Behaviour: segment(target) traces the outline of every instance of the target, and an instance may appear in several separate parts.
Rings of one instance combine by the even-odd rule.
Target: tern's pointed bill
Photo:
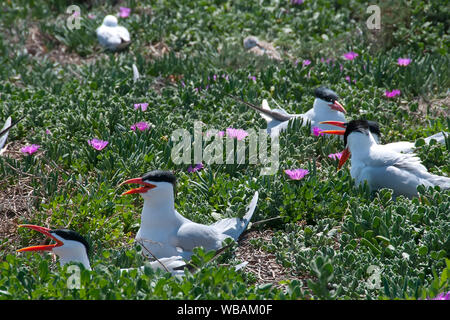
[[[132,178],[134,179],[130,179],[123,182],[118,186],[120,186],[124,184],[138,184],[143,185],[143,187],[135,188],[122,193],[122,195],[134,194],[139,193],[145,193],[149,190],[157,187],[156,186],[156,185],[149,183],[143,181],[142,178]]]
[[[56,244],[43,245],[31,246],[17,250],[17,252],[34,251],[50,251],[54,249],[56,247],[62,246],[63,244],[64,243],[55,237],[50,233],[51,229],[44,227],[39,226],[35,225],[25,224],[23,225],[19,225],[19,227],[23,227],[31,229],[39,232],[52,239],[56,241]]]

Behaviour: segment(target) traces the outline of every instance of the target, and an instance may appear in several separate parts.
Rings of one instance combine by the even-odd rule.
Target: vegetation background
[[[201,121],[211,128],[265,128],[265,121],[252,110],[227,98],[227,92],[258,105],[265,97],[271,106],[280,105],[289,112],[303,113],[312,107],[314,88],[324,84],[338,93],[350,119],[363,117],[380,123],[384,143],[403,140],[416,141],[417,154],[432,173],[449,176],[449,145],[424,144],[423,138],[440,131],[450,131],[449,108],[449,7],[445,1],[381,1],[381,30],[367,30],[367,2],[355,0],[277,1],[218,0],[212,1],[123,1],[7,0],[0,3],[0,124],[8,117],[26,117],[10,132],[7,150],[0,159],[0,299],[426,299],[449,290],[450,250],[450,192],[420,189],[420,198],[393,200],[389,189],[371,194],[366,187],[355,188],[347,166],[337,172],[337,161],[327,156],[342,150],[342,140],[315,136],[297,121],[280,139],[280,168],[274,176],[260,176],[260,165],[207,165],[200,171],[188,173],[188,165],[175,165],[171,160],[171,133],[180,127],[192,131],[194,121]],[[120,268],[141,266],[145,262],[133,238],[139,227],[142,199],[137,196],[121,197],[120,182],[157,168],[175,171],[179,180],[175,208],[188,218],[207,225],[219,218],[241,216],[255,191],[261,193],[253,221],[278,218],[252,226],[241,241],[212,262],[212,254],[199,249],[193,259],[200,271],[179,280],[161,271],[119,273]],[[23,223],[72,228],[84,235],[92,245],[90,258],[93,271],[81,270],[81,289],[68,289],[67,282],[71,274],[48,255],[15,253],[15,249],[42,241],[39,234],[16,228]],[[131,14],[118,22],[129,29],[133,43],[126,51],[115,53],[102,50],[94,33],[106,14],[117,14],[121,6],[131,8]],[[283,61],[275,61],[243,51],[242,40],[250,34],[271,42],[280,50]],[[81,28],[69,30],[67,8],[74,3],[81,8]],[[289,180],[284,169],[307,168],[310,173],[299,181]],[[87,141],[95,137],[110,142],[101,152],[93,149]],[[132,131],[129,127],[142,120],[152,125],[149,131]],[[30,156],[19,150],[30,143],[42,146]],[[136,65],[142,77],[137,82],[132,81],[132,63]],[[249,264],[242,272],[229,267],[248,260]],[[401,95],[388,99],[384,92],[399,89]],[[350,50],[359,54],[353,61],[342,58]],[[411,58],[409,66],[398,66],[398,58]],[[149,103],[146,111],[133,108],[136,103]]]

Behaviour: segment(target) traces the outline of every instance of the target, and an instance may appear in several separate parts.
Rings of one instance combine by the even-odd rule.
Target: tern
[[[396,152],[408,153],[412,153],[415,148],[415,143],[406,141],[401,141],[385,144],[384,146],[389,149]],[[380,130],[379,125],[376,121],[367,120],[369,127],[369,129],[377,144],[381,144],[381,134]],[[441,144],[445,144],[445,138],[450,136],[450,133],[446,132],[440,132],[423,139],[427,145],[433,140],[435,140]],[[322,121],[321,124],[327,124],[337,126],[345,129],[347,126],[347,122],[333,121]],[[329,134],[345,135],[345,130],[328,130],[326,131],[320,131]]]
[[[176,186],[176,177],[169,171],[154,170],[141,177],[127,180],[120,184],[138,184],[143,186],[123,193],[122,195],[139,193],[143,198],[144,203],[141,215],[141,224],[135,239],[157,258],[179,255],[186,259],[190,259],[194,248],[201,246],[207,251],[221,249],[223,241],[227,238],[238,239],[248,225],[256,207],[259,192],[255,193],[248,207],[247,212],[243,218],[229,218],[220,220],[210,225],[196,223],[186,218],[177,212],[174,207],[174,190]]]
[[[60,261],[60,265],[62,266],[69,263],[81,263],[87,270],[91,270],[91,268],[88,255],[90,248],[89,244],[85,238],[75,231],[68,229],[51,229],[44,227],[35,225],[25,224],[18,227],[25,227],[37,231],[54,240],[56,243],[52,244],[32,246],[17,250],[18,252],[35,251],[48,251],[52,252],[58,256]],[[153,270],[161,269],[172,273],[172,275],[179,275],[183,273],[182,267],[186,265],[186,262],[179,256],[173,256],[171,257],[163,258],[153,261],[148,264]],[[133,268],[128,269],[121,269],[121,271],[128,271]],[[140,270],[144,268],[141,266]]]
[[[118,21],[116,17],[111,15],[107,15],[104,19],[102,25],[97,28],[96,32],[99,43],[103,46],[111,50],[118,50],[122,49],[126,47],[131,43],[130,39],[130,35],[128,31],[125,27],[118,25]]]
[[[247,36],[243,41],[244,48],[250,52],[254,53],[255,55],[260,56],[265,55],[272,59],[280,61],[281,59],[282,61],[281,56],[279,52],[273,47],[273,45],[265,41],[262,41],[257,38],[253,36]]]
[[[306,125],[310,121],[312,133],[315,126],[322,130],[332,129],[333,127],[326,124],[321,124],[320,121],[331,120],[345,122],[345,115],[346,111],[342,105],[338,101],[339,97],[334,91],[328,88],[322,86],[314,89],[315,98],[312,109],[303,114],[289,114],[283,109],[271,109],[266,99],[262,100],[262,107],[243,101],[233,96],[229,95],[228,96],[258,111],[267,123],[267,133],[272,136],[279,136],[280,132],[287,128],[291,119],[299,118],[303,118],[303,125]]]
[[[407,154],[394,151],[387,145],[378,144],[370,130],[369,122],[365,120],[352,120],[346,125],[346,129],[344,135],[344,142],[345,148],[340,159],[338,167],[340,169],[350,156],[352,163],[350,172],[357,184],[363,184],[366,180],[371,190],[377,190],[383,188],[388,188],[393,190],[394,196],[403,195],[410,198],[418,195],[417,188],[420,185],[427,187],[439,186],[443,190],[450,188],[450,178],[436,175],[430,173],[415,154]]]
[[[133,82],[135,82],[139,80],[140,76],[139,72],[135,64],[132,64],[133,76]]]
[[[14,126],[21,120],[23,119],[23,117],[19,119],[13,123],[11,117],[8,117],[3,127],[0,131],[0,155],[5,151],[6,147],[4,149],[3,147],[5,146],[9,132],[10,129]]]

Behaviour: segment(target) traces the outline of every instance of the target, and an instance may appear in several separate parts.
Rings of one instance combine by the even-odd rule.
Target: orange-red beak
[[[351,154],[347,146],[343,151],[341,157],[339,161],[338,168],[338,170],[341,169],[341,168],[348,159],[349,158]]]
[[[346,124],[345,122],[337,121],[323,121],[319,123],[321,124],[325,124],[337,126],[345,129],[346,128]],[[322,133],[339,135],[343,135],[345,134],[345,130],[322,130],[318,133],[322,134]]]
[[[342,105],[336,100],[332,103],[334,104],[329,104],[330,108],[334,110],[339,111],[343,113],[346,113],[346,111]]]
[[[148,183],[143,181],[142,178],[132,178],[134,179],[130,179],[123,182],[118,186],[120,186],[124,184],[139,184],[144,186],[142,187],[132,189],[123,193],[122,195],[125,195],[139,193],[146,193],[147,191],[156,187],[156,185]]]
[[[338,165],[338,171],[342,167],[349,158],[351,154],[347,146],[343,151]],[[346,124],[345,122],[335,121],[323,121],[319,123],[321,124],[325,124],[337,126],[342,128],[346,128]],[[345,134],[345,130],[323,130],[319,132],[321,133],[334,134],[339,135],[343,135]]]
[[[318,123],[323,124],[325,124],[337,126],[345,129],[347,125],[345,122],[337,121],[323,121]]]
[[[61,246],[65,243],[59,240],[50,233],[51,229],[35,225],[30,225],[27,224],[23,225],[19,225],[19,227],[24,227],[35,230],[56,241],[56,244],[31,246],[17,250],[17,252],[32,251],[51,251],[53,248]]]

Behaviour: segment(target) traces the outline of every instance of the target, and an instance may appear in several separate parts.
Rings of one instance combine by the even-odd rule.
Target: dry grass
[[[262,249],[257,247],[251,243],[251,239],[258,239],[270,243],[274,233],[271,229],[260,231],[250,231],[243,235],[236,250],[236,257],[243,261],[247,261],[248,263],[244,270],[247,272],[251,272],[255,274],[257,284],[263,284],[272,283],[276,287],[281,288],[286,286],[279,283],[284,280],[300,280],[306,283],[306,279],[311,278],[306,275],[299,275],[294,273],[290,270],[277,263],[275,254],[267,252]]]

